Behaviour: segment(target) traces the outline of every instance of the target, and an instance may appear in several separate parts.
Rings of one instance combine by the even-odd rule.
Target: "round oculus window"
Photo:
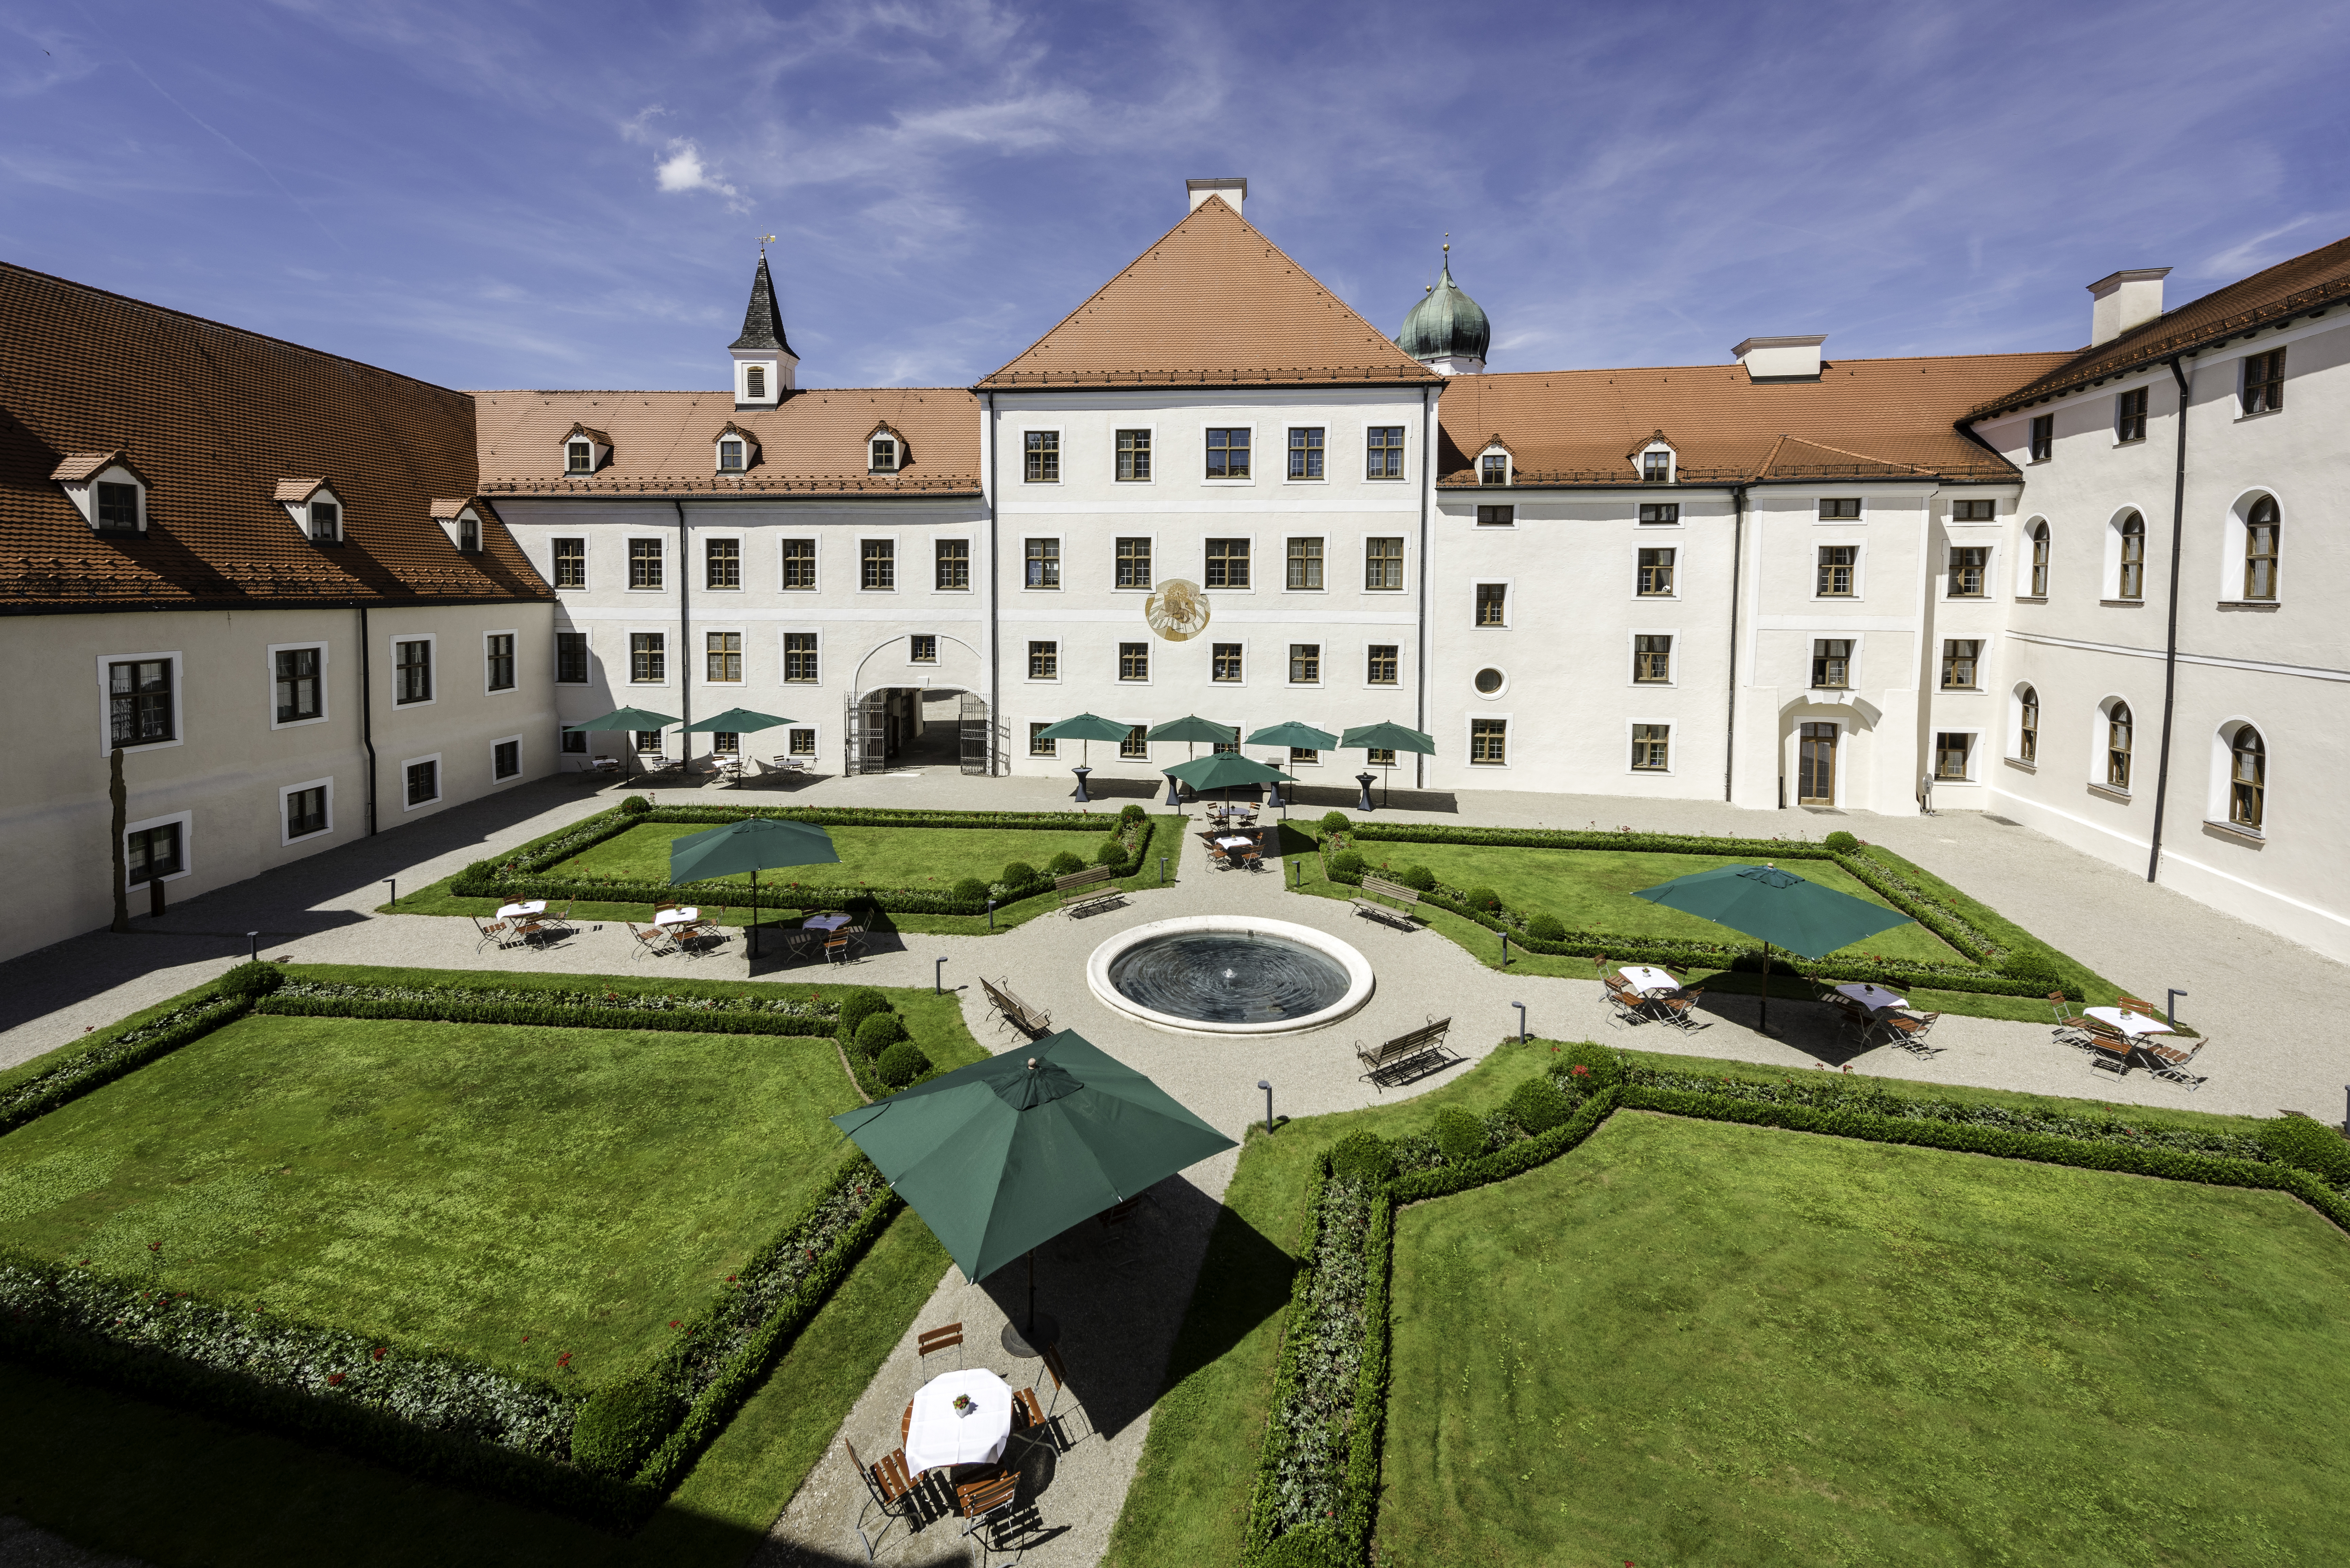
[[[1482,694],[1490,696],[1499,692],[1505,683],[1505,676],[1497,669],[1488,667],[1479,671],[1472,681],[1476,690]]]

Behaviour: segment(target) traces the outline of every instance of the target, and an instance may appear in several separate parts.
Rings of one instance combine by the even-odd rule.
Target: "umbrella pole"
[[[757,929],[758,908],[756,897],[756,868],[753,867],[750,876],[750,888],[751,906],[750,914],[749,957],[754,961],[757,954]]]
[[[1770,962],[1770,944],[1764,942],[1762,950],[1762,987],[1758,1026],[1758,1032],[1767,1035],[1767,1010],[1769,988]]]

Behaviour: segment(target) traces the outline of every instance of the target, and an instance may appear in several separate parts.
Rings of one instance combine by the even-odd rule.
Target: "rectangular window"
[[[1251,430],[1244,428],[1212,428],[1206,431],[1206,460],[1205,477],[1209,479],[1246,479],[1251,476],[1250,455]]]
[[[1061,586],[1060,541],[1055,538],[1030,538],[1025,541],[1025,565],[1024,586],[1032,589],[1056,589]]]
[[[2254,504],[2246,522],[2244,538],[2245,568],[2243,596],[2246,601],[2272,602],[2277,598],[2278,578],[2278,513],[2272,500],[2264,497]]]
[[[1859,498],[1821,499],[1818,504],[1818,517],[1820,521],[1859,520],[1862,514],[1861,510],[1862,504]]]
[[[2119,540],[2119,569],[2116,597],[2126,601],[2143,599],[2145,556],[2145,535],[2142,520],[2133,513],[2125,522]]]
[[[634,748],[638,753],[658,754],[662,748],[661,732],[658,730],[639,730],[632,732]]]
[[[458,547],[462,553],[479,553],[481,549],[480,523],[476,517],[467,514],[458,518],[459,537]]]
[[[1367,460],[1366,477],[1372,480],[1391,479],[1399,480],[1404,477],[1404,427],[1400,426],[1370,427],[1367,432]]]
[[[1291,537],[1286,542],[1286,585],[1289,589],[1318,590],[1324,587],[1323,566],[1324,540],[1319,537]]]
[[[899,444],[893,437],[877,436],[868,441],[868,472],[876,473],[895,473],[899,468]]]
[[[2053,436],[2054,414],[2033,417],[2030,426],[2028,455],[2031,462],[2048,462],[2053,456]]]
[[[1404,586],[1404,539],[1400,536],[1367,538],[1365,549],[1365,588],[1368,591],[1400,591]]]
[[[1480,504],[1476,510],[1476,524],[1481,526],[1501,526],[1514,525],[1514,505],[1492,505]]]
[[[1507,721],[1499,719],[1476,718],[1471,721],[1470,763],[1475,765],[1505,765],[1507,761]]]
[[[785,590],[814,590],[816,587],[816,542],[813,538],[787,538],[781,541],[782,563],[782,587]]]
[[[629,541],[629,588],[641,590],[660,589],[663,586],[662,541],[657,538],[633,538]]]
[[[286,819],[285,836],[290,840],[326,831],[328,827],[327,786],[317,785],[288,792],[285,798]]]
[[[660,683],[665,681],[665,633],[635,633],[630,635],[630,676],[632,683]]]
[[[323,714],[323,691],[320,678],[321,650],[315,649],[280,650],[275,656],[276,723],[285,724],[317,719]]]
[[[486,689],[491,691],[514,690],[516,683],[515,635],[512,633],[488,634],[484,639]]]
[[[1059,479],[1059,432],[1055,431],[1026,431],[1024,438],[1024,480],[1029,483],[1057,483]]]
[[[1644,597],[1671,597],[1675,592],[1675,568],[1676,548],[1641,548],[1638,552],[1637,592]]]
[[[743,680],[743,633],[728,631],[705,633],[706,680],[715,683],[740,683]]]
[[[1318,683],[1320,680],[1320,644],[1290,644],[1289,649],[1289,679],[1292,683]]]
[[[1131,727],[1120,742],[1119,755],[1122,760],[1148,760],[1147,726],[1138,724]]]
[[[312,539],[317,542],[331,544],[340,542],[340,507],[333,502],[317,501],[311,504],[309,509]],[[478,549],[478,541],[471,547]]]
[[[1399,645],[1369,645],[1367,653],[1366,683],[1375,685],[1393,685],[1399,683]]]
[[[940,539],[934,545],[934,585],[937,589],[953,591],[968,590],[970,584],[970,541],[960,539]]]
[[[1325,477],[1325,430],[1319,427],[1291,427],[1288,431],[1288,477],[1295,479],[1321,479]]]
[[[520,759],[520,741],[509,740],[494,743],[493,759],[494,777],[502,780],[518,776],[522,770]]]
[[[1679,504],[1640,504],[1638,512],[1638,522],[1641,524],[1672,524],[1679,522]]]
[[[97,494],[96,511],[99,528],[109,531],[136,531],[138,524],[138,486],[126,483],[101,482],[96,485]]]
[[[1320,761],[1319,749],[1293,747],[1288,750],[1290,765],[1318,765]]]
[[[556,682],[567,684],[587,684],[589,680],[588,633],[577,631],[559,631],[556,634]]]
[[[705,541],[705,587],[710,589],[736,589],[740,588],[740,559],[741,543],[738,539],[712,538]]]
[[[2123,442],[2141,441],[2146,437],[2149,394],[2148,389],[2141,387],[2120,394],[2116,400],[2116,439]]]
[[[1152,586],[1152,541],[1147,537],[1118,537],[1116,542],[1115,586],[1119,588],[1148,589]]]
[[[717,755],[740,756],[740,732],[713,732],[711,735],[712,753]]]
[[[1146,642],[1133,641],[1123,641],[1118,644],[1118,671],[1120,681],[1146,681],[1149,675],[1149,647]]]
[[[1118,482],[1143,482],[1151,479],[1151,431],[1147,429],[1117,431],[1117,458],[1116,477]]]
[[[791,683],[816,683],[819,679],[818,635],[811,632],[787,632],[784,634],[785,681]]]
[[[1206,541],[1205,586],[1210,588],[1227,588],[1244,589],[1250,587],[1250,541],[1246,539],[1211,539]]]
[[[1815,597],[1850,597],[1854,595],[1858,546],[1846,545],[1818,547],[1815,588]]]
[[[744,470],[744,444],[742,440],[729,438],[719,442],[719,469],[723,472],[739,472]]]
[[[935,664],[938,660],[938,639],[935,634],[914,634],[910,639],[910,662]]]
[[[868,539],[861,541],[860,588],[864,590],[895,590],[894,541],[884,539]]]
[[[1963,782],[1970,777],[1970,764],[1973,734],[1967,732],[1939,732],[1937,736],[1934,774],[1937,780]]]
[[[134,887],[179,873],[183,869],[181,824],[172,823],[130,832],[126,836],[128,885]]]
[[[1057,642],[1049,640],[1033,640],[1028,643],[1028,671],[1030,680],[1056,680],[1058,675],[1057,663]]]
[[[1978,686],[1978,658],[1981,643],[1979,639],[1944,639],[1940,685],[1943,690],[1972,690]]]
[[[1988,561],[1991,553],[1988,546],[1960,546],[1950,549],[1949,559],[1949,597],[1983,597],[1986,591]]]
[[[2246,415],[2282,409],[2285,351],[2281,347],[2266,353],[2248,356],[2244,360],[2242,408]]]
[[[1989,522],[1995,520],[1995,502],[1989,500],[1959,500],[1952,504],[1952,521],[1960,523]]]
[[[1395,748],[1366,748],[1366,766],[1387,768],[1395,765],[1397,758]]]
[[[588,737],[587,732],[566,729],[560,732],[559,752],[567,754],[586,754],[588,751]]]
[[[1671,680],[1671,649],[1673,639],[1668,635],[1643,635],[1635,636],[1634,655],[1634,681],[1641,683],[1669,683]]]
[[[432,700],[432,642],[422,639],[395,643],[394,699],[396,705],[426,701]]]
[[[1648,451],[1642,453],[1642,479],[1644,483],[1668,483],[1671,477],[1673,454],[1669,451]]]
[[[1668,772],[1669,765],[1669,725],[1660,724],[1637,723],[1632,726],[1630,766],[1635,771]]]
[[[593,472],[593,447],[591,442],[585,441],[572,441],[567,444],[567,472],[574,473],[584,473]]]
[[[438,764],[436,761],[427,760],[408,764],[405,771],[406,805],[411,806],[428,803],[439,798]]]
[[[1054,739],[1044,735],[1043,732],[1051,727],[1048,722],[1038,722],[1029,724],[1029,755],[1043,757],[1052,757],[1056,754],[1057,742]]]
[[[816,751],[816,731],[813,728],[795,728],[789,731],[789,754],[796,756],[813,756]]]
[[[1478,584],[1475,587],[1474,624],[1479,627],[1505,627],[1507,586],[1500,584]]]
[[[1505,485],[1508,482],[1508,456],[1502,453],[1489,453],[1482,456],[1480,462],[1480,483],[1485,485]]]
[[[1811,687],[1823,690],[1844,690],[1849,687],[1851,648],[1853,643],[1847,639],[1814,639],[1813,647]]]
[[[1220,682],[1238,682],[1243,680],[1243,644],[1235,643],[1216,643],[1211,645],[1211,680]]]
[[[554,587],[558,589],[584,589],[587,586],[586,540],[582,538],[555,538],[553,542]]]

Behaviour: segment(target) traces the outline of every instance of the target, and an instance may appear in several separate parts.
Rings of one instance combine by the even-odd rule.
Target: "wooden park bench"
[[[1451,1022],[1449,1016],[1441,1020],[1430,1019],[1426,1024],[1370,1048],[1357,1041],[1357,1055],[1367,1069],[1362,1075],[1380,1088],[1432,1073],[1463,1059],[1443,1044]]]
[[[999,1023],[1008,1023],[1032,1039],[1041,1038],[1053,1030],[1049,1013],[1026,1003],[1010,990],[1008,982],[991,982],[983,978],[981,981],[983,989],[999,1017]]]
[[[1097,867],[1087,870],[1056,877],[1055,883],[1062,910],[1066,911],[1123,900],[1125,890],[1116,886],[1117,869],[1110,867]]]
[[[1414,913],[1419,902],[1419,895],[1412,888],[1367,873],[1362,879],[1359,892],[1351,901],[1357,911],[1409,929],[1419,929]]]

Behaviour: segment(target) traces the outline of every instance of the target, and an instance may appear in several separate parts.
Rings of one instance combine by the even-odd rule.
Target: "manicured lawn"
[[[157,1266],[161,1283],[470,1354],[517,1370],[546,1370],[562,1350],[590,1383],[661,1344],[669,1323],[702,1303],[736,1263],[781,1227],[848,1151],[827,1116],[858,1103],[828,1039],[256,1016],[239,1021],[0,1138],[0,1243],[121,1272]]]
[[[2282,1196],[1631,1113],[1618,1113],[1580,1148],[1520,1179],[1404,1210],[1395,1242],[1393,1366],[1379,1517],[1379,1547],[1398,1563],[2040,1563],[2318,1564],[2338,1560],[2339,1499],[2350,1468],[2350,1242],[2317,1215]]]
[[[795,867],[760,874],[762,892],[788,886],[947,889],[964,877],[993,884],[1009,862],[1023,861],[1040,869],[1060,852],[1071,853],[1088,865],[1117,821],[1111,814],[1097,831],[898,826],[829,826],[826,830],[840,857],[839,863]],[[641,823],[555,866],[546,876],[609,876],[660,881],[669,879],[671,846],[674,839],[712,830],[709,824]],[[747,883],[747,873],[722,879]]]

